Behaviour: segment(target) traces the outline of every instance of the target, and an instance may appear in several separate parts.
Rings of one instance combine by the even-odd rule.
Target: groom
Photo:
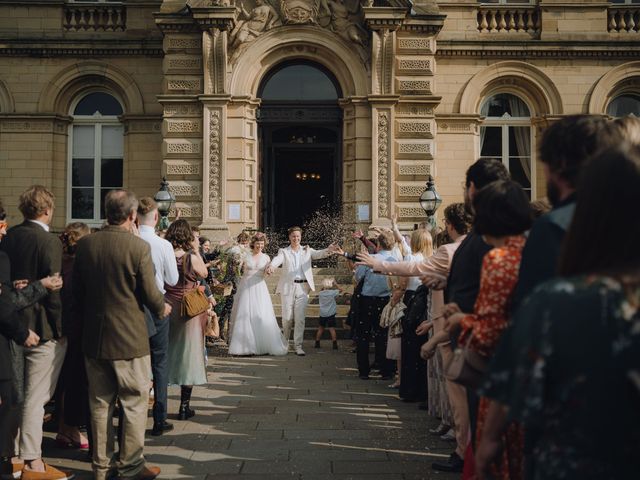
[[[288,230],[290,246],[279,250],[277,255],[273,258],[266,274],[272,274],[279,266],[283,265],[283,271],[278,283],[276,293],[281,293],[282,315],[282,321],[285,339],[289,341],[292,323],[295,323],[294,332],[294,343],[295,351],[298,356],[304,356],[305,352],[302,348],[305,325],[305,313],[310,292],[315,290],[313,278],[311,260],[321,259],[336,253],[336,245],[332,244],[324,250],[315,250],[307,246],[301,247],[302,228],[295,226]]]

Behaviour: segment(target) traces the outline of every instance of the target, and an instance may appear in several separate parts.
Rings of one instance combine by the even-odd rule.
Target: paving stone
[[[448,457],[454,447],[427,432],[439,422],[412,405],[398,401],[397,392],[388,388],[388,381],[372,380],[365,382],[358,379],[354,355],[344,348],[337,352],[318,351],[306,345],[307,357],[234,357],[210,355],[208,366],[209,385],[195,387],[192,404],[198,414],[188,421],[175,421],[180,389],[170,387],[169,420],[176,428],[161,437],[148,437],[145,454],[148,463],[162,467],[160,479],[233,480],[384,480],[433,479],[452,480],[460,476],[433,472],[430,467],[433,460]],[[90,464],[82,453],[54,448],[52,433],[47,436],[45,448],[47,459],[56,466],[73,469],[78,480],[92,479]]]

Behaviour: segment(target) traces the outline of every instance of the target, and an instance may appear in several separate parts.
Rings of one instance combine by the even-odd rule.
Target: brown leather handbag
[[[473,330],[465,346],[458,346],[454,351],[450,361],[445,367],[444,372],[444,376],[448,379],[469,388],[476,389],[480,386],[485,374],[488,369],[489,358],[475,351],[469,346],[473,337]]]
[[[207,311],[209,307],[209,303],[203,292],[196,286],[196,287],[185,292],[182,298],[181,305],[181,314],[183,317],[192,318],[201,314]],[[190,263],[191,252],[186,252],[187,257],[183,262],[183,286],[186,286],[186,264],[188,260]]]

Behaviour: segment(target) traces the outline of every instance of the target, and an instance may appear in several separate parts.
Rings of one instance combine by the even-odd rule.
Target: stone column
[[[192,7],[193,18],[202,30],[202,48],[204,94],[197,97],[203,105],[203,144],[202,219],[201,230],[213,238],[228,238],[229,231],[226,221],[226,204],[227,108],[230,98],[227,92],[227,49],[228,33],[233,27],[237,13],[235,7],[217,6],[198,6]]]
[[[200,28],[190,19],[178,14],[157,14],[156,23],[164,35],[163,46],[165,54],[163,65],[164,80],[163,85],[163,94],[158,96],[158,101],[163,107],[162,133],[163,139],[162,153],[163,159],[163,170],[162,174],[166,176],[177,202],[171,215],[175,215],[175,209],[180,209],[182,218],[198,224],[203,216],[201,200],[202,196],[202,175],[203,133],[202,106],[197,98],[203,91],[202,46],[202,36]]]
[[[408,18],[396,33],[393,80],[394,92],[400,96],[395,110],[393,151],[395,162],[393,185],[393,192],[395,207],[401,229],[410,230],[412,226],[425,220],[425,214],[419,204],[419,198],[424,189],[429,174],[437,180],[435,140],[436,132],[434,109],[440,102],[440,97],[435,95],[435,66],[436,36],[442,26],[444,16],[433,14]],[[446,163],[442,163],[442,167],[446,169]]]
[[[343,163],[343,188],[342,192],[343,208],[343,217],[346,223],[355,226],[360,223],[360,228],[364,228],[369,224],[369,220],[358,220],[358,205],[368,206],[370,210],[369,219],[371,218],[372,189],[371,142],[372,123],[371,118],[371,108],[366,97],[350,97],[340,102],[343,112],[343,147],[342,151]]]
[[[399,96],[395,94],[394,75],[395,68],[393,60],[396,40],[396,32],[406,17],[406,8],[365,7],[364,11],[367,24],[372,31],[371,53],[372,75],[371,94],[368,99],[371,107],[371,144],[372,190],[371,219],[374,224],[381,223],[381,219],[389,218],[394,212],[394,193],[393,148],[395,109]]]

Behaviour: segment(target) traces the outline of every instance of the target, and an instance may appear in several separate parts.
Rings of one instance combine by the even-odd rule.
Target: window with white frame
[[[108,191],[123,187],[123,164],[124,128],[118,117],[124,112],[121,103],[107,92],[92,92],[82,97],[72,110],[73,120],[69,144],[70,159],[68,182],[68,208],[67,217],[74,221],[83,221],[90,224],[101,224],[104,217],[103,201]]]
[[[607,114],[613,117],[621,117],[629,115],[640,117],[640,94],[632,92],[624,93],[614,97],[607,107]]]
[[[480,113],[486,117],[480,129],[480,158],[493,158],[502,162],[508,169],[513,180],[518,182],[532,199],[533,183],[534,179],[532,157],[532,136],[530,110],[524,101],[515,95],[507,93],[499,93],[490,97],[483,102]]]

